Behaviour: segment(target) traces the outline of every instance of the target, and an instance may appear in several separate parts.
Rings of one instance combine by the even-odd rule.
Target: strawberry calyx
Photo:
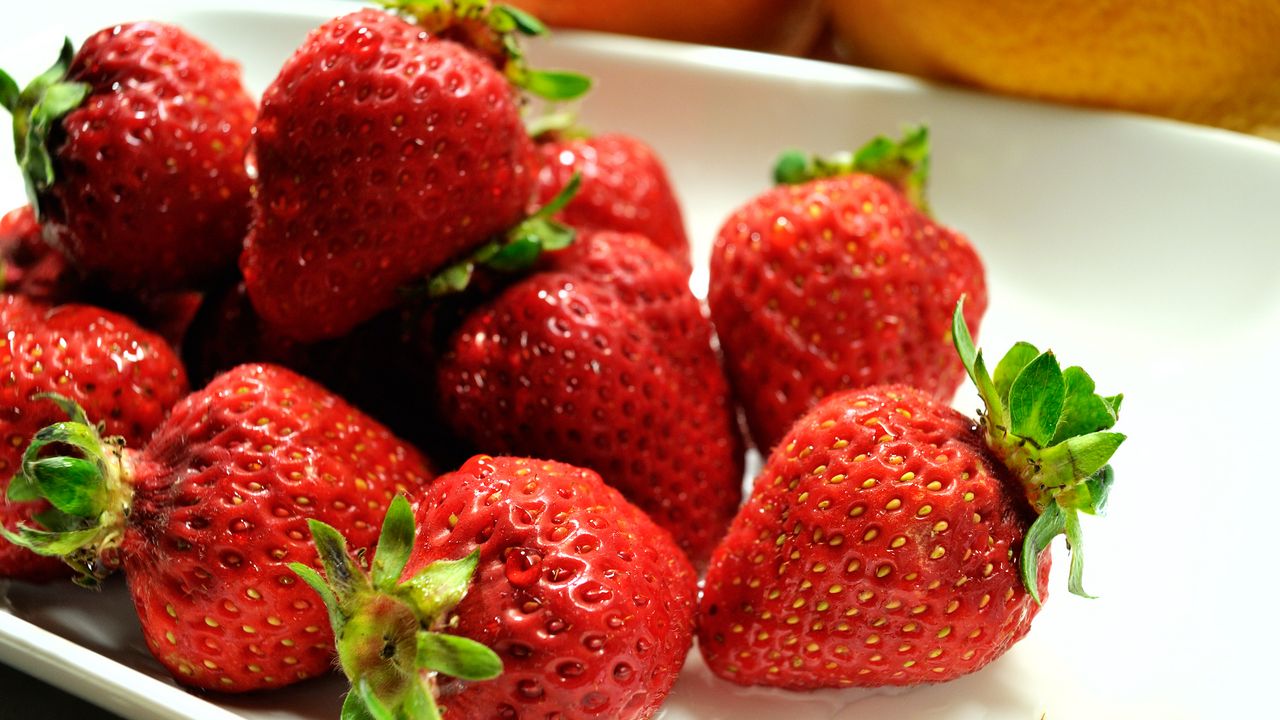
[[[1127,436],[1109,429],[1116,423],[1123,395],[1103,396],[1096,393],[1094,380],[1078,365],[1062,369],[1052,351],[1041,352],[1031,343],[1017,342],[996,365],[994,375],[987,369],[982,351],[976,349],[963,316],[963,297],[954,311],[952,332],[954,344],[986,407],[979,413],[985,442],[1022,483],[1028,501],[1039,515],[1027,532],[1020,557],[1020,570],[1025,587],[1039,604],[1037,584],[1040,554],[1058,534],[1065,534],[1070,552],[1069,591],[1083,597],[1092,597],[1082,587],[1084,553],[1079,513],[1101,514],[1115,476],[1108,462]]]
[[[379,0],[379,4],[410,19],[432,35],[460,42],[488,57],[514,85],[547,100],[560,101],[578,98],[590,89],[591,79],[576,72],[539,70],[528,67],[518,36],[541,36],[547,34],[547,27],[534,16],[517,8],[484,0]]]
[[[0,104],[13,116],[13,135],[17,160],[23,172],[28,198],[34,208],[39,208],[38,194],[52,185],[55,180],[52,153],[48,145],[53,129],[64,116],[82,104],[90,89],[88,84],[66,80],[76,50],[68,37],[64,43],[58,59],[49,69],[34,79],[21,92],[12,77],[0,70]]]
[[[36,433],[22,458],[20,471],[10,482],[6,497],[9,502],[47,501],[52,508],[34,516],[40,528],[21,524],[12,532],[0,526],[0,535],[10,542],[42,555],[58,557],[77,571],[76,583],[93,589],[120,566],[118,549],[123,537],[132,501],[131,469],[122,437],[102,437],[100,428],[89,421],[83,409],[71,399],[47,392],[35,397],[55,402],[71,419],[50,425]],[[46,455],[44,450],[49,447],[74,449],[79,455]]]
[[[482,267],[508,274],[528,271],[543,253],[561,250],[572,244],[576,236],[576,230],[552,218],[577,194],[581,184],[581,173],[574,173],[563,189],[545,205],[501,236],[486,243],[465,258],[446,267],[427,281],[426,291],[429,297],[436,298],[464,291],[468,288],[477,268]]]
[[[290,568],[320,595],[328,610],[341,666],[352,685],[341,712],[342,720],[440,720],[435,679],[439,673],[471,681],[489,680],[502,673],[502,661],[492,650],[472,640],[443,632],[448,626],[451,611],[466,595],[479,560],[478,550],[460,560],[435,562],[405,581],[401,579],[414,545],[415,530],[413,514],[407,499],[397,495],[388,509],[369,573],[354,561],[340,532],[321,521],[308,521],[325,575],[302,563],[290,563]]]
[[[884,135],[875,137],[855,152],[841,152],[828,157],[808,154],[795,150],[786,151],[778,159],[774,168],[774,180],[776,184],[799,184],[818,179],[860,173],[873,175],[894,185],[922,212],[930,214],[926,193],[930,162],[930,148],[927,126],[908,126],[899,140],[895,141]]]

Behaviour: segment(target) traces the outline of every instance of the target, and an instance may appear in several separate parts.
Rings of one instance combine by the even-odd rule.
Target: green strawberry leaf
[[[340,715],[340,720],[376,720],[361,695],[354,688],[345,696]]]
[[[510,19],[515,29],[522,34],[529,36],[539,36],[547,34],[547,28],[537,17],[514,6],[502,4],[494,6],[494,13],[503,15]]]
[[[1014,434],[1031,440],[1041,447],[1048,445],[1053,436],[1065,403],[1065,384],[1058,362],[1051,351],[1046,351],[1032,360],[1013,381],[1009,390],[1009,402],[1010,430]]]
[[[1094,392],[1095,384],[1086,372],[1078,366],[1072,366],[1063,371],[1063,376],[1066,386],[1065,404],[1051,444],[1059,443],[1072,436],[1081,435],[1107,429],[1113,426],[1117,419],[1114,409],[1108,401]]]
[[[800,150],[787,150],[779,157],[774,166],[773,177],[775,184],[800,184],[813,179],[810,168],[810,158]]]
[[[960,297],[953,314],[952,337],[954,345],[970,378],[975,384],[986,407],[987,417],[1002,425],[1008,425],[1008,419],[1004,404],[986,367],[981,353],[976,348],[963,314],[964,297]]]
[[[361,678],[354,683],[353,694],[357,694],[364,704],[366,712],[375,720],[398,720],[393,712],[379,698],[367,679]]]
[[[56,508],[66,514],[86,518],[93,518],[100,514],[108,499],[107,487],[98,481],[102,474],[98,464],[74,457],[57,456],[24,463],[24,472],[35,481],[39,496],[45,498]]]
[[[1084,556],[1083,542],[1078,513],[1075,509],[1070,509],[1063,510],[1064,522],[1064,528],[1067,539],[1067,543],[1070,554],[1070,562],[1068,588],[1072,594],[1090,599],[1095,598],[1084,590],[1082,583]]]
[[[0,70],[0,107],[4,107],[7,111],[12,112],[16,109],[20,94],[19,87],[12,77],[2,70]]]
[[[402,495],[397,495],[392,501],[386,513],[372,565],[372,577],[374,586],[381,590],[389,590],[399,583],[402,574],[412,552],[415,533],[413,512],[406,498]]]
[[[24,473],[19,473],[10,480],[6,494],[6,499],[11,502],[22,502],[40,500],[39,486],[31,477]]]
[[[895,141],[883,135],[873,138],[855,152],[842,152],[826,157],[805,154],[794,150],[786,151],[775,164],[773,174],[776,184],[797,184],[819,179],[858,173],[874,175],[896,186],[922,212],[929,214],[926,192],[930,161],[930,150],[928,128],[922,125],[906,127],[901,138]]]
[[[428,295],[432,298],[437,298],[463,291],[467,288],[474,273],[475,264],[469,261],[464,261],[449,266],[439,273],[432,277],[428,283],[427,289]]]
[[[42,555],[62,558],[77,551],[93,540],[97,539],[101,529],[96,527],[66,532],[54,532],[42,530],[19,524],[15,533],[0,526],[0,535],[10,542]]]
[[[479,561],[479,551],[477,550],[464,558],[456,561],[436,561],[405,582],[413,591],[415,608],[425,625],[429,625],[460,602],[466,594]]]
[[[287,566],[320,596],[326,607],[334,636],[340,637],[347,620],[341,610],[341,606],[329,585],[319,573],[309,566],[294,562]]]
[[[502,660],[491,649],[468,638],[448,634],[422,631],[417,634],[417,666],[462,679],[476,681],[492,679],[500,675],[503,670]]]
[[[408,691],[401,700],[399,716],[403,718],[409,718],[413,720],[441,720],[441,715],[434,699],[423,683],[414,683],[409,687]]]
[[[589,77],[575,72],[563,71],[527,70],[522,77],[522,86],[530,93],[544,99],[552,101],[565,101],[575,99],[584,95],[591,89],[592,82]]]
[[[1126,436],[1117,432],[1103,431],[1069,438],[1060,443],[1043,449],[1040,454],[1041,468],[1040,472],[1041,482],[1045,487],[1061,487],[1087,479],[1107,464]]]
[[[1077,509],[1096,515],[1104,512],[1111,487],[1114,481],[1114,473],[1110,465],[1106,465],[1087,479],[1084,485],[1089,498],[1087,503],[1076,505]]]
[[[370,589],[369,577],[351,559],[345,537],[332,526],[315,519],[309,519],[308,523],[329,586],[339,602],[344,604],[358,592]]]
[[[1041,554],[1050,544],[1054,537],[1065,532],[1065,520],[1061,508],[1056,504],[1050,504],[1045,510],[1033,523],[1024,537],[1020,561],[1020,571],[1024,586],[1037,604],[1041,604],[1038,586],[1038,580]]]
[[[1032,344],[1024,342],[1018,342],[1009,350],[996,366],[994,373],[994,382],[998,395],[1007,405],[1009,401],[1009,391],[1014,380],[1030,362],[1040,355],[1040,351]]]

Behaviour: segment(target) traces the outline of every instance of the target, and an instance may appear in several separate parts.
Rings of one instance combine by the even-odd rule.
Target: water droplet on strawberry
[[[541,556],[536,551],[521,547],[512,549],[507,555],[505,566],[505,574],[508,580],[512,585],[523,588],[528,587],[536,583],[541,573]]]

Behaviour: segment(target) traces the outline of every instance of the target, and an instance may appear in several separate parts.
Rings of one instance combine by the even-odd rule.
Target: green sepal
[[[1010,385],[1008,403],[1010,431],[1014,434],[1030,440],[1042,447],[1046,446],[1053,436],[1063,409],[1065,398],[1065,385],[1060,367],[1051,351],[1040,354],[1023,368]]]
[[[526,70],[520,79],[522,83],[516,83],[532,94],[549,101],[565,101],[578,98],[586,94],[592,87],[591,77],[576,72],[564,71]]]
[[[493,12],[497,15],[504,16],[509,19],[514,29],[526,36],[540,36],[548,34],[547,26],[539,19],[532,14],[513,6],[502,4],[493,7]]]
[[[14,532],[4,531],[4,537],[12,543],[43,555],[57,557],[79,572],[78,583],[95,588],[115,567],[115,551],[122,539],[132,499],[132,490],[123,459],[123,439],[104,438],[76,403],[60,395],[44,393],[33,399],[54,402],[73,419],[40,428],[24,452],[18,474],[10,480],[6,496],[9,502],[47,501],[51,507],[33,517],[40,527],[19,524]],[[47,454],[52,449],[60,454]]]
[[[502,237],[486,243],[465,258],[446,267],[428,280],[426,287],[428,297],[437,298],[464,291],[469,287],[476,270],[481,267],[507,274],[524,272],[532,268],[543,253],[561,250],[571,245],[576,237],[576,230],[551,218],[565,207],[581,188],[581,174],[575,172],[565,186],[549,201],[526,219],[506,232]]]
[[[459,560],[434,562],[405,582],[413,591],[411,595],[417,614],[428,625],[432,624],[460,602],[467,592],[479,560],[478,550]]]
[[[525,120],[525,128],[528,135],[536,142],[544,142],[554,139],[582,139],[591,137],[591,133],[577,124],[578,117],[576,112],[568,110],[558,110],[553,112],[547,112]]]
[[[352,692],[361,700],[368,715],[375,720],[398,720],[393,712],[379,698],[368,681],[362,678],[355,681]]]
[[[455,635],[425,631],[420,631],[417,636],[417,663],[420,667],[464,680],[481,681],[498,677],[503,671],[502,661],[491,649],[471,639]]]
[[[392,501],[385,516],[380,536],[372,564],[372,579],[374,587],[381,590],[391,590],[398,584],[412,551],[413,539],[415,534],[413,513],[409,503],[403,495],[397,495]]]
[[[289,568],[320,596],[326,606],[332,629],[335,637],[340,636],[345,625],[346,618],[341,610],[341,606],[336,596],[324,579],[316,570],[309,566],[295,562],[287,564]]]
[[[592,84],[590,78],[574,72],[537,70],[528,67],[525,55],[518,40],[518,36],[540,36],[548,34],[546,26],[531,14],[510,6],[493,3],[489,0],[378,0],[382,6],[406,16],[428,32],[459,40],[490,59],[507,77],[513,85],[545,99],[555,101],[574,99],[586,93]]]
[[[352,688],[344,698],[343,705],[341,709],[340,716],[340,720],[375,720],[374,715],[370,712],[369,707],[365,700],[355,688]]]
[[[874,175],[898,187],[920,211],[930,213],[926,193],[930,162],[930,146],[927,126],[907,126],[900,139],[896,141],[883,135],[875,137],[855,152],[845,152],[826,157],[810,155],[794,150],[785,151],[775,164],[773,176],[776,184],[798,184],[818,179],[858,173]]]
[[[17,106],[20,95],[19,87],[14,79],[0,68],[0,107],[4,107],[8,111],[12,113]]]
[[[434,562],[407,581],[399,582],[414,547],[415,528],[411,506],[403,496],[397,496],[389,505],[372,565],[372,578],[353,561],[345,540],[337,530],[317,520],[309,522],[325,577],[309,566],[294,563],[290,567],[319,595],[328,609],[342,669],[353,684],[344,702],[342,718],[390,718],[400,720],[440,717],[435,702],[435,673],[453,674],[466,680],[488,680],[501,672],[501,662],[491,650],[473,641],[438,632],[447,626],[447,615],[466,594],[479,560],[478,550],[460,560]]]
[[[69,39],[65,39],[58,60],[46,71],[34,79],[15,96],[16,82],[7,74],[0,78],[0,102],[13,115],[13,135],[16,158],[22,171],[28,196],[33,208],[39,209],[39,195],[55,182],[52,148],[48,147],[52,131],[64,116],[82,104],[90,89],[89,84],[67,81],[67,75],[75,55],[75,49]]]
[[[981,422],[986,443],[1022,484],[1029,504],[1039,515],[1027,533],[1020,558],[1022,579],[1027,590],[1039,602],[1035,581],[1039,554],[1057,534],[1067,534],[1071,557],[1069,588],[1073,594],[1090,597],[1082,588],[1083,544],[1078,513],[1101,514],[1115,477],[1109,462],[1127,436],[1109,429],[1116,423],[1123,395],[1104,397],[1096,394],[1094,380],[1081,368],[1072,366],[1063,371],[1052,351],[1041,352],[1029,343],[1017,343],[998,363],[994,380],[988,376],[963,318],[963,298],[954,311],[952,335],[956,350],[986,405]]]
[[[1041,603],[1038,585],[1041,552],[1052,543],[1053,538],[1065,531],[1065,518],[1062,510],[1057,504],[1051,504],[1039,515],[1029,528],[1024,538],[1020,560],[1020,571],[1024,586],[1038,605]]]

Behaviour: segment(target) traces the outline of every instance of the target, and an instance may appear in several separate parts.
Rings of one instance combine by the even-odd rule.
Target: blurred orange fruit
[[[637,35],[790,54],[802,53],[809,49],[821,25],[821,0],[507,0],[510,4],[531,12],[549,25]]]
[[[1280,135],[1280,3],[1275,0],[828,0],[835,30],[854,62],[1031,97],[1138,111],[1260,134]]]

